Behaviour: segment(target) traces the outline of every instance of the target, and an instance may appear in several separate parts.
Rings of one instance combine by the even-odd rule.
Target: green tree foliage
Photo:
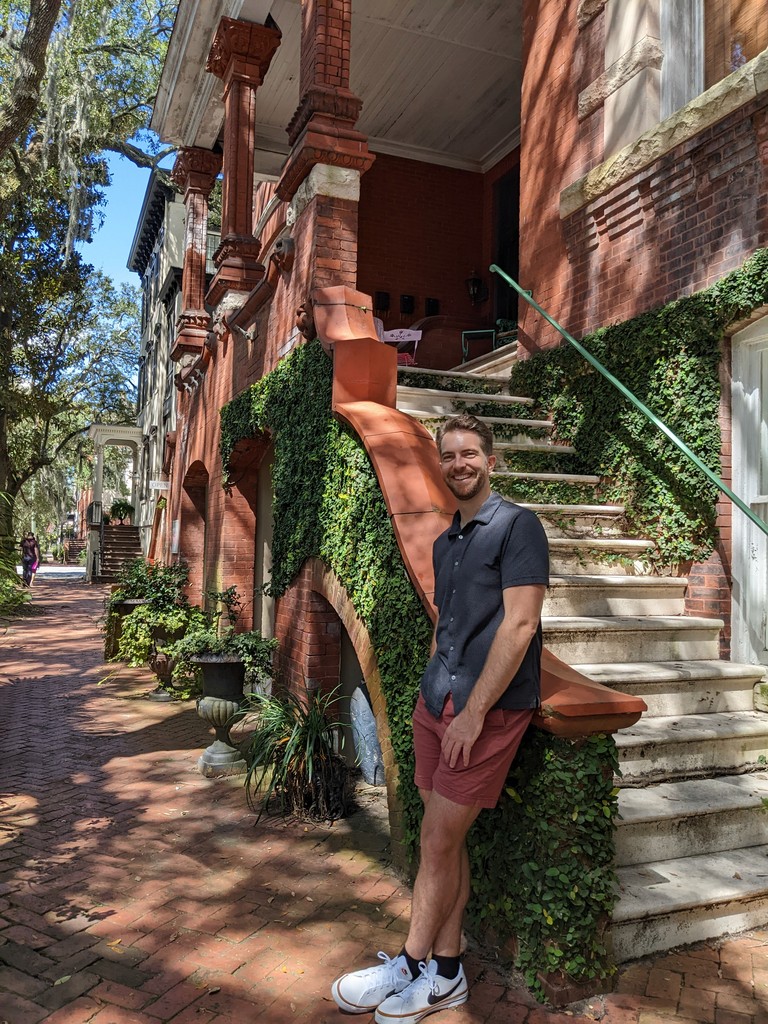
[[[139,331],[136,297],[131,289],[119,290],[84,262],[75,245],[89,240],[101,216],[105,187],[109,182],[105,153],[117,151],[142,166],[153,167],[165,155],[148,131],[151,108],[177,4],[174,0],[117,0],[109,5],[92,0],[0,0],[0,488],[11,497],[0,509],[0,547],[11,543],[13,509],[22,488],[39,472],[73,449],[91,420],[130,421],[134,417],[132,382]]]
[[[22,194],[40,186],[46,174],[53,171],[69,203],[68,250],[78,238],[88,238],[93,226],[93,192],[108,181],[103,155],[107,150],[123,154],[140,166],[155,167],[166,153],[147,130],[156,88],[177,5],[176,0],[122,0],[108,5],[94,0],[64,0],[47,41],[40,39],[50,21],[51,0],[0,0],[0,214]]]

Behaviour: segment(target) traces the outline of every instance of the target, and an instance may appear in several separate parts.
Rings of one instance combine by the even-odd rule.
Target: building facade
[[[175,430],[176,406],[174,380],[175,367],[170,358],[179,313],[183,256],[184,209],[181,196],[154,171],[149,182],[128,261],[128,267],[140,276],[142,303],[137,408],[137,425],[141,431],[141,444],[138,454],[135,524],[139,526],[143,553],[149,554],[153,530],[160,534],[164,522],[162,498],[167,498],[167,480],[162,472],[166,437]]]
[[[563,343],[554,326],[487,268],[500,266],[577,339],[710,289],[748,264],[764,247],[768,222],[768,27],[761,3],[724,0],[604,0],[402,4],[339,0],[181,0],[151,124],[163,140],[180,148],[173,175],[185,202],[183,274],[172,350],[177,392],[175,429],[166,436],[161,464],[169,479],[166,525],[155,523],[152,551],[189,562],[191,599],[233,584],[245,598],[244,624],[279,637],[279,673],[294,688],[375,675],[376,654],[365,625],[328,566],[309,558],[278,600],[263,591],[271,572],[272,437],[238,447],[225,469],[220,455],[221,411],[307,340],[318,336],[334,360],[333,410],[363,441],[377,474],[405,566],[425,608],[431,608],[429,546],[452,512],[424,434],[395,411],[397,359],[380,332],[419,331],[417,368],[442,372],[487,359],[511,320],[517,323],[518,362]],[[717,629],[696,656],[711,665],[720,659],[768,665],[765,619],[768,553],[764,532],[722,500],[718,507],[718,539],[710,556],[672,569],[684,593],[674,610],[701,631]],[[768,280],[743,299],[720,336],[720,474],[760,516],[766,507]],[[555,717],[574,713],[611,732],[632,703],[598,694],[556,659],[547,664]],[[205,276],[208,195],[222,175],[221,235],[210,280]],[[572,662],[620,661],[620,655],[591,658],[552,627],[552,644]],[[662,655],[625,657],[624,661],[677,663],[685,646],[672,639]],[[373,694],[387,764],[386,701]],[[600,529],[584,550],[608,550]],[[566,548],[567,533],[553,538],[553,552]],[[627,930],[625,949],[640,949]]]

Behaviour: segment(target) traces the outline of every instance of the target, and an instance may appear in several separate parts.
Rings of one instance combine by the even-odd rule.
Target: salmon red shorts
[[[451,694],[447,698],[440,717],[436,720],[428,710],[420,694],[413,716],[414,742],[416,765],[414,780],[419,789],[433,791],[459,805],[477,805],[484,808],[496,807],[510,767],[533,716],[534,709],[513,710],[495,709],[488,712],[482,732],[471,749],[469,766],[465,767],[461,758],[454,768],[450,767],[441,750],[442,738],[455,713]]]

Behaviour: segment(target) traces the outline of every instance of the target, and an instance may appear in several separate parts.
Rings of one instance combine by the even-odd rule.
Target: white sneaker
[[[377,1024],[416,1024],[432,1012],[459,1006],[468,1000],[468,987],[466,977],[461,964],[456,978],[448,979],[437,974],[437,963],[432,959],[428,964],[420,963],[421,974],[408,987],[384,1000],[377,1008],[374,1019]]]
[[[412,983],[412,977],[406,958],[402,954],[390,959],[384,952],[379,952],[378,956],[384,963],[342,975],[333,982],[331,989],[332,996],[339,1008],[349,1013],[363,1013],[372,1011],[389,996],[398,993]]]

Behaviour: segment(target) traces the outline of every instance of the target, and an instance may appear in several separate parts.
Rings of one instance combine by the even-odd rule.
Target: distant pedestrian
[[[38,568],[41,557],[39,545],[34,533],[30,531],[22,538],[20,544],[22,559],[22,578],[25,585],[31,587]]]

